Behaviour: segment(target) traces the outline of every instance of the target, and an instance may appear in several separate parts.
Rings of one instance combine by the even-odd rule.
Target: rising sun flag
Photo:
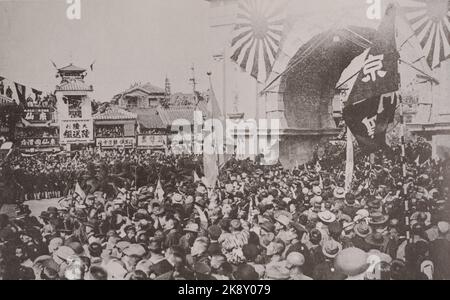
[[[233,37],[231,42],[232,54],[231,59],[236,62],[239,66],[260,82],[265,82],[272,69],[280,49],[285,29],[287,5],[288,1],[258,0],[241,0],[239,5],[236,25],[233,32]]]
[[[442,62],[450,57],[450,0],[400,0],[399,3],[403,10],[408,21],[417,37],[424,52],[424,55],[430,67],[433,69],[439,66]]]

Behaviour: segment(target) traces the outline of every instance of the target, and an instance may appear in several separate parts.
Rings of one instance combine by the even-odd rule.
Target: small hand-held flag
[[[76,197],[80,197],[82,201],[84,201],[86,197],[86,195],[82,188],[81,187],[78,182],[77,182],[75,186],[74,195]]]
[[[222,146],[225,134],[224,125],[224,119],[215,95],[211,82],[210,85],[208,98],[210,109],[211,119],[220,122],[222,128],[214,128],[214,124],[218,123],[212,123],[210,128],[206,128],[204,129],[207,134],[207,138],[204,139],[203,152],[203,163],[205,179],[204,180],[206,187],[213,189],[216,185],[219,174],[219,166],[224,164],[226,159],[222,149],[217,149]]]
[[[193,173],[194,181],[195,182],[201,181],[201,180],[196,171],[194,169]]]
[[[315,167],[316,172],[320,172],[321,170],[321,166],[319,160],[317,160]]]
[[[206,215],[202,209],[197,205],[194,205],[195,208],[199,216],[200,221],[200,225],[202,229],[207,230],[208,228],[208,219]]]
[[[158,199],[161,203],[162,202],[164,198],[164,191],[162,187],[162,185],[160,179],[158,179],[156,190],[156,195],[157,193]]]
[[[93,68],[96,61],[95,61],[91,63],[90,66],[91,71],[93,71]]]
[[[415,162],[416,166],[419,166],[420,164],[420,154],[419,154],[416,159]]]
[[[351,191],[351,186],[354,169],[354,163],[353,142],[353,137],[351,132],[348,128],[347,133],[347,139],[346,158],[345,179],[345,192],[347,193]]]

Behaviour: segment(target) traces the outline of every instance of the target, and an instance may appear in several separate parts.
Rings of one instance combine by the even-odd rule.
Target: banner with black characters
[[[346,107],[344,110],[344,118],[348,127],[357,140],[359,145],[367,151],[372,152],[378,149],[386,146],[386,133],[388,125],[393,122],[396,108],[400,96],[397,92],[385,94],[355,103]]]
[[[343,111],[343,117],[347,126],[355,137],[362,148],[367,151],[373,152],[386,146],[386,142],[385,138],[388,125],[393,120],[398,99],[399,82],[398,65],[399,56],[396,45],[395,34],[395,6],[390,6],[387,10],[384,18],[380,26],[373,42],[373,46],[360,55],[362,65],[349,94],[348,100]]]
[[[23,138],[20,142],[20,147],[23,148],[47,148],[58,147],[59,145],[58,138],[53,137],[50,137],[46,138]]]
[[[93,119],[73,120],[70,119],[66,120],[60,120],[60,140],[61,144],[79,144],[92,143],[94,142],[93,133]]]

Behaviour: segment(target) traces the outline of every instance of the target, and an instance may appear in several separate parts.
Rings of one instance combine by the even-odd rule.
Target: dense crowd
[[[26,205],[21,205],[16,220],[0,214],[0,279],[42,279],[47,280],[70,279],[100,280],[107,279],[143,280],[154,279],[199,279],[235,280],[278,279],[293,280],[366,279],[450,279],[450,244],[448,190],[449,162],[431,160],[429,145],[422,141],[407,146],[407,176],[403,177],[398,146],[389,153],[378,153],[370,158],[359,151],[355,158],[355,172],[351,192],[344,191],[345,149],[337,145],[327,147],[310,162],[288,171],[280,165],[262,166],[252,161],[231,159],[222,169],[217,188],[209,191],[202,182],[201,157],[138,153],[79,153],[68,155],[17,157],[8,162],[12,175],[22,185],[29,184],[38,189],[50,183],[63,182],[59,190],[70,195],[61,199],[58,207],[50,207],[35,218]],[[77,181],[83,191],[72,191]],[[34,182],[47,176],[46,183]],[[405,224],[405,214],[409,216],[410,224]],[[405,213],[405,200],[410,210]]]

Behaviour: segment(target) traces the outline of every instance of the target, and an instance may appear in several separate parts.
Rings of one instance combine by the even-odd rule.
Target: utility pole
[[[189,80],[193,87],[193,91],[195,95],[196,89],[197,83],[198,83],[195,76],[195,68],[194,63],[191,68],[192,74],[192,76]]]

